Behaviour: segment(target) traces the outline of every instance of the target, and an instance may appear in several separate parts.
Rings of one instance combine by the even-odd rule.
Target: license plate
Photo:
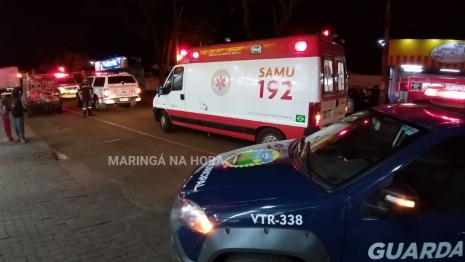
[[[120,101],[128,101],[128,98],[120,98]]]

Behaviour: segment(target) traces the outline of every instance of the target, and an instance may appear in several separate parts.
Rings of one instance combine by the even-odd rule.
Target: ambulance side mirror
[[[164,93],[163,86],[161,85],[159,85],[157,89],[157,94],[159,95],[163,95]]]

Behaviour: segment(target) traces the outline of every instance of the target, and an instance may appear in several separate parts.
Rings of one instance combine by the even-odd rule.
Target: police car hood
[[[326,190],[312,181],[305,175],[305,171],[297,158],[289,157],[289,145],[293,141],[289,140],[268,144],[256,145],[221,154],[198,168],[187,178],[180,192],[181,197],[186,196],[190,199],[202,205],[209,205],[270,199],[317,196],[327,194]]]

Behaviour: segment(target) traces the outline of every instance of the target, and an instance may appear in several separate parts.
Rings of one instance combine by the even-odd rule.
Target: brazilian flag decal
[[[296,115],[295,121],[301,123],[305,123],[306,117],[305,115]]]
[[[235,154],[225,160],[224,162],[227,166],[236,168],[247,167],[255,166],[270,163],[276,160],[280,155],[278,151],[270,149],[264,149],[260,150],[254,150],[246,151],[241,153]]]

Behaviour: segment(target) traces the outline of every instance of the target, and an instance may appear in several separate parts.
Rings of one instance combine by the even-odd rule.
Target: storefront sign
[[[448,43],[445,43],[437,46],[432,49],[430,53],[430,57],[435,61],[442,63],[449,64],[454,64],[461,63],[465,62],[465,43],[459,42],[452,42]]]
[[[411,65],[418,65],[426,67],[460,69],[465,69],[465,40],[452,40],[430,39],[394,39],[389,41],[389,58],[388,62],[390,66],[399,66],[408,64]]]
[[[117,57],[109,59],[108,59],[96,62],[95,65],[95,70],[98,71],[112,70],[115,69],[125,68],[128,66],[127,59],[124,57]]]

